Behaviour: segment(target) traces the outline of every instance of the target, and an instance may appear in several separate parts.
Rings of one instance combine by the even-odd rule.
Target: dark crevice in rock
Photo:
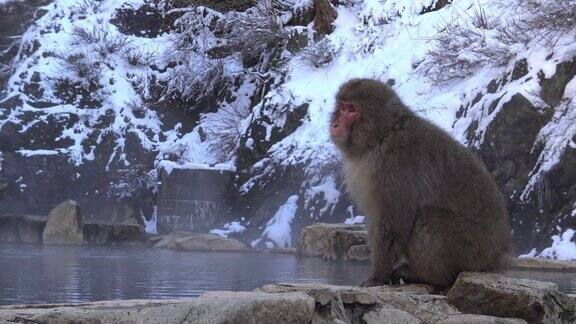
[[[428,7],[424,8],[420,13],[421,14],[423,14],[439,10],[452,3],[452,0],[437,0],[437,1]]]
[[[511,214],[512,228],[516,229],[514,237],[516,244],[522,248],[531,243],[527,237],[531,236],[531,225],[519,211],[518,198],[527,184],[529,175],[535,164],[538,154],[532,151],[537,135],[542,127],[550,120],[551,115],[543,112],[534,106],[523,96],[516,94],[508,102],[504,103],[492,122],[486,130],[483,141],[478,152],[488,169],[493,175],[508,201]]]
[[[544,73],[541,71],[538,75],[541,86],[541,93],[540,93],[542,100],[551,106],[555,106],[559,104],[563,96],[567,84],[573,79],[576,74],[576,58],[571,61],[558,64],[556,68],[556,73],[550,78],[545,78]]]

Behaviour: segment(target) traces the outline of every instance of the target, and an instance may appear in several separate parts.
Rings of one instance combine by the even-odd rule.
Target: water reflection
[[[563,272],[547,271],[540,272],[530,271],[510,271],[506,274],[512,277],[542,281],[545,281],[557,283],[561,291],[571,294],[576,294],[576,273]]]
[[[210,290],[250,290],[268,283],[279,282],[319,282],[346,285],[357,285],[367,274],[369,269],[366,264],[339,262],[326,262],[318,258],[306,258],[280,254],[254,253],[225,253],[179,252],[131,247],[91,247],[39,246],[0,246],[0,304],[75,302],[115,299],[162,298],[193,297]]]
[[[365,263],[327,262],[319,258],[307,258],[284,254],[180,252],[134,247],[109,247],[7,246],[0,246],[0,304],[77,302],[116,299],[196,297],[205,291],[218,290],[250,290],[268,283],[281,282],[315,282],[357,286],[368,273],[369,265]],[[576,275],[570,273],[514,271],[507,274],[515,277],[557,282],[562,291],[576,294]]]

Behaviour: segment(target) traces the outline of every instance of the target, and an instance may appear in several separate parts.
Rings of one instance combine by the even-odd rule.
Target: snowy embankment
[[[137,0],[95,2],[59,0],[45,6],[46,13],[23,35],[19,54],[13,59],[14,70],[2,98],[19,98],[20,104],[0,104],[0,128],[19,125],[15,135],[47,139],[43,141],[24,140],[14,149],[16,164],[36,158],[66,158],[72,166],[69,177],[80,183],[97,169],[103,181],[86,190],[86,195],[108,194],[116,201],[133,203],[149,220],[156,213],[139,205],[145,193],[156,192],[158,169],[207,168],[237,171],[236,185],[243,202],[216,232],[221,235],[240,234],[255,244],[284,247],[295,243],[300,228],[316,221],[360,221],[352,212],[339,173],[339,156],[329,139],[327,129],[336,91],[343,82],[354,77],[374,78],[390,84],[409,107],[443,128],[482,157],[509,200],[515,240],[525,245],[522,250],[544,245],[552,234],[569,233],[576,213],[576,197],[572,197],[574,183],[557,185],[571,170],[569,151],[574,149],[575,80],[560,80],[574,77],[562,66],[576,57],[573,28],[560,33],[550,32],[544,15],[575,6],[566,0],[555,0],[540,4],[525,0],[497,3],[487,0],[461,0],[448,3],[436,0],[403,1],[357,0],[335,5],[334,29],[322,38],[315,32],[312,0],[259,1],[257,7],[218,11],[207,7],[174,7],[172,3]],[[18,180],[23,186],[38,180],[32,169]],[[31,184],[17,193],[22,200],[37,187]],[[151,18],[141,30],[131,25],[145,17]],[[557,17],[555,26],[570,25],[570,18]],[[571,254],[541,252],[537,255],[562,257]],[[106,176],[122,170],[120,180]],[[555,88],[544,86],[550,77]],[[562,242],[571,243],[573,238],[567,236]]]

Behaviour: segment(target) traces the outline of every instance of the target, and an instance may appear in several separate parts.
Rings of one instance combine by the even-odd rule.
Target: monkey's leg
[[[450,285],[454,280],[459,271],[459,259],[462,255],[467,253],[474,254],[474,249],[468,244],[465,236],[465,232],[460,225],[461,220],[451,212],[442,208],[430,207],[422,208],[415,223],[410,241],[408,245],[408,267],[402,275],[407,277],[411,281],[427,283],[444,287]]]
[[[398,247],[396,238],[394,234],[390,232],[389,227],[381,218],[377,218],[373,219],[369,219],[368,228],[368,238],[371,250],[372,271],[368,278],[360,285],[364,287],[385,285],[391,283],[392,273],[394,269],[395,261],[398,257],[399,248]]]

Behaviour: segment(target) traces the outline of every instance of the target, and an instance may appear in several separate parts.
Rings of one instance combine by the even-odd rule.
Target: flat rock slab
[[[176,323],[307,323],[311,321],[314,309],[314,299],[305,294],[296,292],[283,294],[276,294],[260,292],[209,292],[196,299],[111,301],[76,304],[46,305],[12,306],[0,307],[0,323],[134,323],[161,323],[165,324]]]
[[[177,234],[170,234],[163,237],[154,245],[154,248],[170,249],[182,251],[208,251],[231,252],[241,252],[250,250],[245,244],[235,239],[225,237],[215,234],[175,233]]]
[[[480,273],[461,273],[447,295],[449,303],[465,313],[480,314],[501,317],[514,317],[521,318],[530,322],[560,322],[572,323],[576,321],[576,301],[563,293],[559,292],[556,284],[548,282],[541,282],[532,280],[511,278],[496,274]]]
[[[576,261],[569,261],[555,260],[539,258],[514,258],[511,263],[511,268],[514,270],[541,271],[551,271],[568,272],[572,272],[576,273]]]
[[[352,286],[341,286],[313,283],[283,283],[266,285],[251,292],[209,292],[196,299],[111,301],[76,304],[8,306],[0,307],[0,323],[218,323],[445,323],[549,323],[574,323],[576,319],[576,302],[573,298],[558,291],[555,284],[522,279],[509,278],[497,274],[475,273],[461,273],[447,296],[431,294],[432,287],[425,285],[380,286],[367,288]]]

